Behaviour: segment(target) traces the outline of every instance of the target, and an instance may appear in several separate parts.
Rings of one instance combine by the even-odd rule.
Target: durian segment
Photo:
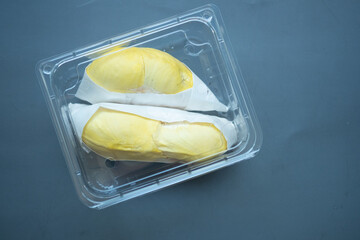
[[[180,92],[192,87],[193,84],[191,71],[182,63],[167,53],[155,49],[145,48],[138,48],[132,47],[101,57],[91,63],[86,70],[87,75],[98,85],[112,92],[127,93],[150,92],[154,93],[173,94]]]
[[[237,140],[237,135],[235,127],[231,122],[225,119],[211,116],[174,109],[144,106],[137,106],[118,104],[104,103],[92,105],[72,104],[69,106],[74,126],[80,141],[89,149],[106,158],[117,160],[145,161],[158,162],[192,161],[199,159],[205,159],[222,153],[229,149]]]
[[[163,124],[159,131],[158,135],[154,139],[158,147],[163,153],[167,157],[186,161],[190,161],[198,159],[202,159],[226,151],[227,147],[227,143],[223,134],[211,123],[200,123],[178,122],[170,123]]]
[[[142,117],[134,114],[111,110],[103,108],[99,108],[90,119],[85,126],[83,130],[82,137],[83,142],[91,149],[98,154],[104,157],[115,160],[159,161],[166,159],[175,161],[178,160],[189,161],[204,158],[221,152],[226,150],[227,143],[223,135],[213,124],[207,123],[198,123],[180,122],[166,123]]]
[[[159,121],[144,118],[133,114],[116,111],[103,108],[99,108],[90,119],[85,126],[83,130],[82,137],[83,142],[91,149],[98,154],[104,157],[115,160],[128,160],[151,161],[162,158],[162,154],[153,141],[153,133],[156,132],[160,125]]]
[[[104,88],[114,92],[129,93],[133,93],[138,92],[140,88],[144,85],[145,69],[143,57],[140,49],[136,48],[129,48],[119,52],[110,54],[99,58],[91,63],[86,69],[87,74],[95,83]]]
[[[145,67],[145,81],[144,87],[147,89],[151,89],[158,93],[169,94],[175,94],[183,91],[192,87],[193,85],[192,73],[185,65],[167,53],[156,49],[148,48],[142,48],[143,56]]]

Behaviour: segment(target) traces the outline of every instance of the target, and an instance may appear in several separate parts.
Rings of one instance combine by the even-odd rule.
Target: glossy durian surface
[[[112,92],[125,93],[151,93],[174,94],[181,92],[193,86],[193,81],[192,72],[181,62],[167,53],[153,48],[140,48],[132,47],[106,55],[95,60],[87,67],[86,72],[89,77],[98,85]]]
[[[99,108],[91,117],[83,129],[81,139],[92,150],[98,154],[107,158],[116,160],[155,161],[165,162],[178,160],[189,161],[201,159],[223,152],[227,149],[227,142],[222,132],[211,123],[198,122],[178,121],[169,123],[140,116],[135,114],[103,108]]]

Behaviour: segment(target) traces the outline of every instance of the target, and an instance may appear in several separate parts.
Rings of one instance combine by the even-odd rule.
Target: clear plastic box
[[[101,209],[112,205],[195,177],[252,157],[259,151],[262,140],[262,134],[246,89],[241,73],[233,56],[233,52],[228,39],[219,9],[214,5],[206,5],[195,9],[118,36],[60,55],[38,62],[36,69],[38,76],[67,164],[78,195],[84,204],[91,208]],[[103,53],[110,50],[120,47],[150,47],[165,51],[184,63],[205,82],[221,102],[230,107],[227,113],[211,112],[205,113],[227,118],[235,123],[237,127],[239,142],[225,153],[210,160],[167,164],[161,163],[115,161],[107,160],[92,152],[88,153],[84,151],[75,136],[75,132],[71,124],[71,118],[67,104],[81,102],[74,96],[84,73],[86,66]]]

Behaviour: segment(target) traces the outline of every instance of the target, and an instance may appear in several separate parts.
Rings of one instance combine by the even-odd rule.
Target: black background
[[[86,208],[77,198],[35,74],[35,64],[39,60],[92,43],[208,3],[196,0],[186,1],[126,1],[104,0],[22,1],[1,1],[0,10],[0,100],[1,106],[0,131],[0,238],[5,239],[241,239],[360,239],[360,125],[359,97],[360,83],[360,2],[347,0],[262,0],[214,1],[220,8],[237,58],[241,68],[263,130],[264,138],[262,150],[255,158],[190,181],[99,211]]]

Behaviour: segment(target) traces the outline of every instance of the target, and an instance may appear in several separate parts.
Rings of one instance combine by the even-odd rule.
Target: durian
[[[85,72],[75,96],[90,103],[111,102],[126,104],[146,105],[178,108],[187,110],[208,111],[227,111],[228,107],[221,103],[209,88],[184,64],[166,52],[151,48],[143,48],[132,47],[128,48],[123,48],[112,51],[96,59],[86,67]]]
[[[86,150],[91,150],[99,155],[112,160],[146,161],[153,162],[172,162],[181,161],[186,162],[203,159],[207,159],[225,152],[233,146],[237,140],[237,132],[233,123],[223,118],[180,110],[160,107],[128,105],[109,103],[102,103],[92,105],[74,104],[70,104],[69,107],[72,118],[73,124],[79,140]]]

